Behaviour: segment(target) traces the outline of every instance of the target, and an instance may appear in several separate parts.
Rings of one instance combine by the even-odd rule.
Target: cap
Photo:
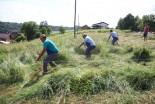
[[[46,37],[45,33],[44,35],[43,33],[40,38],[40,39]]]
[[[84,34],[83,32],[82,36],[86,36],[85,32]]]

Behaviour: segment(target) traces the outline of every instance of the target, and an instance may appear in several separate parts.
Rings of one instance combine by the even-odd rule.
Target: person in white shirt
[[[86,45],[87,47],[85,51],[85,54],[87,58],[90,57],[91,57],[91,52],[90,54],[91,50],[92,50],[96,48],[96,45],[94,41],[88,36],[84,33],[85,34],[82,34],[83,39],[84,37],[84,41],[79,45],[79,49],[82,45]]]
[[[107,41],[109,41],[110,37],[112,36],[113,39],[111,43],[112,45],[116,44],[114,43],[117,42],[118,38],[118,37],[117,33],[112,30],[110,30],[110,35]],[[118,44],[119,43],[117,43],[117,44]]]

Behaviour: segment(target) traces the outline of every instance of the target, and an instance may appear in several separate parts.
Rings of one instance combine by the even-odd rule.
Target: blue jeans
[[[47,71],[48,62],[52,67],[56,67],[56,62],[55,64],[54,60],[58,55],[58,53],[54,53],[49,55],[44,59],[43,64],[43,72],[47,72],[48,70]]]
[[[90,46],[86,48],[85,54],[88,58],[89,57],[91,56],[90,51],[94,49],[95,49],[96,46]]]
[[[117,37],[113,37],[112,43],[111,43],[113,46],[118,39]]]

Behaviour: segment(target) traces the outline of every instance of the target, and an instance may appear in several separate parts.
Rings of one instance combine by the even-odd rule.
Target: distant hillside
[[[21,29],[22,25],[21,23],[17,23],[5,22],[0,21],[0,33],[9,33],[14,30],[19,31]]]
[[[21,27],[22,27],[22,23],[8,22],[4,22],[0,21],[0,33],[9,33],[14,30],[19,31],[20,31]],[[59,27],[61,26],[52,26],[52,31],[59,31]],[[65,29],[68,30],[72,30],[75,28],[73,27],[66,27],[65,25]]]

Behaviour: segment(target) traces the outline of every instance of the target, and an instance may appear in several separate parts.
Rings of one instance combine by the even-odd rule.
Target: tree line
[[[31,40],[35,39],[40,37],[40,34],[44,34],[49,35],[51,33],[52,29],[53,28],[49,25],[48,25],[47,21],[43,21],[39,23],[41,24],[39,26],[36,22],[32,21],[28,21],[30,22],[24,22],[20,30],[20,32],[24,33],[24,36],[26,36],[26,38],[28,41]]]
[[[41,34],[46,34],[48,36],[51,34],[52,30],[52,26],[50,25],[48,25],[47,21],[44,21],[40,22],[40,24],[38,26],[36,22],[30,21],[28,22],[24,22],[20,30],[26,37],[26,38],[28,41],[31,40],[35,39],[40,37]],[[62,26],[59,27],[59,32],[62,34],[66,33],[65,32],[65,28]]]
[[[61,34],[65,33],[65,30],[69,30],[74,28],[72,26],[72,28],[60,26],[54,26],[56,27],[49,25],[48,25],[47,21],[41,21],[39,25],[35,22],[34,21],[30,21],[22,23],[18,23],[2,22],[0,20],[0,33],[9,33],[13,30],[19,31],[19,32],[23,33],[25,37],[28,41],[31,40],[38,38],[39,38],[41,34],[46,34],[48,37],[52,31],[52,29],[57,29]],[[125,18],[120,18],[117,24],[117,29],[125,30],[138,31],[143,31],[143,27],[146,22],[149,25],[150,29],[150,31],[155,31],[155,15],[151,14],[152,15],[143,15],[142,19],[139,18],[139,16],[134,17],[130,12],[129,14],[124,17]],[[19,40],[20,42],[20,39]]]
[[[142,31],[145,23],[147,23],[149,26],[150,31],[155,31],[155,15],[153,14],[147,15],[143,15],[142,19],[140,18],[138,17],[140,16],[136,16],[134,17],[130,12],[129,14],[124,17],[125,18],[120,18],[119,20],[116,28],[118,29],[125,30],[138,31]]]
[[[12,31],[16,31],[20,32],[24,34],[24,36],[20,36],[16,39],[19,41],[25,39],[29,41],[30,40],[32,40],[40,37],[41,34],[46,34],[47,36],[51,34],[52,32],[52,28],[54,28],[54,30],[58,31],[63,34],[63,32],[64,34],[66,29],[72,29],[68,27],[58,26],[54,26],[48,25],[47,21],[44,21],[40,22],[39,26],[36,22],[32,21],[30,21],[22,23],[17,23],[5,22],[1,22],[0,20],[0,33],[8,34],[12,32]]]
[[[14,30],[20,31],[19,30],[21,29],[22,25],[21,23],[17,23],[5,22],[0,21],[0,33],[9,33]]]

